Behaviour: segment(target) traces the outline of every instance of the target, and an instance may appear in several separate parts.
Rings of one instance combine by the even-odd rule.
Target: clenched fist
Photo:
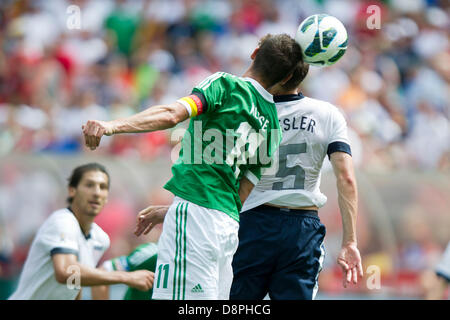
[[[128,280],[127,278],[126,284],[141,291],[147,291],[153,287],[154,277],[154,273],[150,271],[146,270],[139,270],[131,272],[127,272]]]
[[[85,138],[85,145],[92,150],[94,150],[99,146],[101,138],[104,134],[108,136],[114,133],[112,125],[108,122],[104,121],[93,120],[89,120],[86,124],[82,126],[83,133]]]

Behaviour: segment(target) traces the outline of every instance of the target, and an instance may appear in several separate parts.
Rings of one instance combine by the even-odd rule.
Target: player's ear
[[[281,83],[279,84],[283,86],[284,85],[292,78],[293,74],[293,72],[292,72],[282,80],[278,83]]]
[[[259,51],[259,47],[257,47],[253,52],[250,57],[251,57],[252,60],[254,60],[256,56],[258,51]]]
[[[75,196],[76,192],[76,188],[69,186],[68,189],[68,194],[70,198],[73,198]]]

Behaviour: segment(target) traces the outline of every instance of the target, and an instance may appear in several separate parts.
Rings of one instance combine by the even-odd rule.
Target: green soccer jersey
[[[276,108],[271,94],[266,91],[255,79],[238,77],[227,73],[219,72],[207,78],[193,89],[191,96],[180,99],[179,102],[185,105],[192,117],[188,128],[182,140],[179,158],[172,168],[173,176],[164,187],[175,195],[201,206],[222,211],[239,222],[239,213],[242,206],[238,192],[240,179],[244,176],[256,185],[261,176],[261,167],[270,167],[270,159],[281,140],[281,132],[278,121]]]
[[[131,253],[127,256],[121,256],[110,260],[112,265],[112,270],[132,271],[141,270],[146,270],[150,271],[155,272],[157,259],[157,243],[147,243],[139,246]],[[152,289],[144,292],[134,288],[129,287],[125,293],[124,300],[150,300],[152,296]]]

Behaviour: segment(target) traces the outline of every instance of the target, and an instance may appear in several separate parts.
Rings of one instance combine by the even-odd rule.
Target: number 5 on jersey
[[[304,169],[298,165],[291,167],[287,167],[287,159],[288,155],[295,155],[307,152],[307,143],[301,143],[299,144],[295,144],[283,145],[279,147],[279,168],[275,176],[276,177],[285,177],[289,176],[294,175],[294,183],[293,187],[284,187],[284,182],[277,182],[272,185],[272,190],[277,190],[300,189],[304,189],[305,173]]]

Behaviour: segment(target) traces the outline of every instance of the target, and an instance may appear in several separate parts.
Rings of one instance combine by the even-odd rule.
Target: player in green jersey
[[[190,125],[183,139],[179,158],[172,168],[173,178],[164,186],[176,196],[167,214],[158,246],[158,259],[155,281],[161,285],[154,288],[153,298],[162,299],[227,299],[232,278],[231,261],[237,246],[237,237],[239,214],[243,201],[261,177],[261,167],[270,166],[270,157],[278,146],[281,138],[276,109],[270,89],[289,80],[295,68],[302,60],[300,46],[288,35],[266,35],[251,55],[253,61],[249,69],[240,77],[221,72],[211,75],[194,88],[191,94],[170,105],[155,106],[127,118],[107,122],[90,120],[83,127],[86,145],[93,150],[98,147],[102,136],[123,133],[144,132],[167,129],[191,117]]]

